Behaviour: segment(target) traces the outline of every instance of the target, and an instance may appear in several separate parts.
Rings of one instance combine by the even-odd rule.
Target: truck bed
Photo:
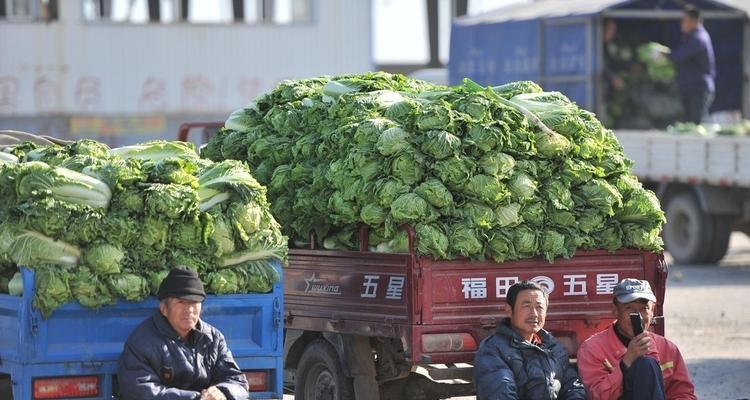
[[[9,374],[13,382],[14,400],[32,399],[33,379],[40,377],[71,376],[96,376],[102,398],[108,398],[116,383],[117,363],[125,341],[134,328],[158,309],[158,299],[150,298],[140,302],[119,301],[114,305],[94,309],[83,307],[76,303],[66,303],[45,320],[32,305],[34,290],[34,273],[23,268],[24,293],[22,297],[0,295],[0,374]],[[283,342],[281,312],[283,308],[282,285],[280,281],[271,293],[263,294],[209,295],[203,304],[202,319],[215,326],[224,334],[235,359],[242,370],[266,371],[268,390],[258,396],[263,397],[280,396],[283,377]]]
[[[553,265],[542,259],[533,259],[503,263],[473,262],[466,260],[438,261],[409,254],[392,254],[314,250],[290,250],[289,265],[285,270],[286,327],[290,328],[402,339],[407,359],[413,363],[443,363],[472,362],[474,350],[482,338],[493,333],[498,322],[504,315],[505,294],[515,281],[527,279],[536,281],[550,291],[550,305],[545,328],[553,332],[565,345],[573,358],[581,342],[613,321],[611,310],[613,286],[620,280],[627,277],[646,279],[654,286],[659,301],[656,330],[663,332],[662,308],[667,269],[661,256],[632,249],[611,253],[604,251],[580,252],[568,260],[559,259]],[[430,352],[430,344],[423,343],[424,335],[436,335],[459,332],[466,339],[454,352]]]
[[[726,186],[750,188],[750,139],[741,137],[705,137],[697,135],[685,135],[667,134],[657,131],[633,131],[624,130],[615,132],[627,155],[634,161],[633,173],[638,176],[641,180],[679,182],[690,184],[708,184],[718,186]]]

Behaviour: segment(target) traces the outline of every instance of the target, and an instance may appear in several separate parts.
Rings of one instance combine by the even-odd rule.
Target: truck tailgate
[[[294,249],[289,251],[289,264],[284,270],[285,284],[286,326],[290,328],[369,335],[397,337],[396,327],[419,323],[419,315],[413,308],[413,300],[417,293],[414,274],[412,257],[408,254],[390,254],[369,252],[305,250]]]
[[[611,313],[613,287],[621,280],[628,277],[648,280],[654,282],[655,256],[637,251],[625,251],[614,253],[600,252],[578,252],[575,257],[568,260],[560,259],[551,264],[545,260],[533,259],[503,263],[481,262],[443,262],[426,259],[420,260],[426,290],[423,299],[422,323],[427,324],[477,323],[481,321],[496,320],[505,314],[503,309],[509,287],[520,280],[531,280],[546,288],[551,298],[546,320],[573,319],[598,319]]]
[[[634,161],[633,173],[643,180],[679,182],[690,184],[706,184],[722,186],[750,187],[750,176],[747,172],[750,147],[746,139],[739,137],[706,137],[698,135],[678,135],[655,131],[635,131],[621,130],[615,132],[627,156]]]
[[[601,330],[614,319],[612,312],[612,292],[616,283],[625,278],[647,279],[653,285],[658,301],[656,330],[663,333],[662,310],[666,269],[661,256],[634,250],[626,250],[613,253],[603,251],[579,252],[570,260],[558,259],[553,265],[542,259],[531,259],[504,263],[480,262],[466,263],[420,260],[426,290],[423,297],[422,322],[424,326],[465,326],[477,341],[493,333],[498,322],[507,315],[504,309],[508,287],[521,280],[531,280],[548,289],[550,301],[545,327],[563,342],[571,355],[575,355],[578,345],[592,334]]]
[[[549,290],[551,303],[545,327],[559,337],[573,357],[580,343],[612,321],[612,292],[616,283],[627,277],[646,279],[653,285],[659,301],[656,315],[661,316],[666,270],[661,256],[637,250],[580,252],[568,260],[560,259],[551,264],[542,259],[531,259],[504,263],[474,262],[467,260],[439,261],[407,254],[392,254],[311,250],[290,250],[289,265],[285,270],[286,328],[368,336],[400,338],[404,346],[404,355],[413,362],[439,363],[470,362],[480,340],[494,332],[496,325],[505,314],[503,309],[508,288],[518,280],[534,280]],[[441,346],[455,347],[448,351],[435,351]],[[658,324],[655,330],[663,332],[663,324]],[[460,346],[456,340],[465,342]]]
[[[128,302],[121,300],[114,305],[93,309],[84,307],[76,303],[68,303],[53,312],[46,320],[31,306],[33,295],[33,273],[24,268],[24,297],[0,295],[0,359],[21,364],[52,363],[60,362],[88,364],[118,360],[125,341],[135,327],[158,310],[158,300],[150,298],[140,302]],[[202,318],[222,331],[235,358],[280,356],[282,351],[280,326],[283,301],[281,297],[281,283],[278,283],[272,293],[265,294],[209,295],[203,305]]]

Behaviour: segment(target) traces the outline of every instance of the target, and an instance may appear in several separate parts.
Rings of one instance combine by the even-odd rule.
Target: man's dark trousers
[[[665,400],[665,395],[662,372],[657,360],[646,356],[642,356],[635,361],[625,372],[623,394],[620,400]]]
[[[714,93],[700,87],[684,88],[684,87],[680,90],[685,116],[685,122],[691,122],[696,124],[700,124],[704,117],[708,116],[708,111],[714,97]]]

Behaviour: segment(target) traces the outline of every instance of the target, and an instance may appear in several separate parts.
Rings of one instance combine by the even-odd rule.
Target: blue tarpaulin
[[[449,77],[450,84],[459,84],[465,76],[483,85],[495,85],[518,80],[532,80],[541,84],[544,89],[561,91],[578,104],[592,111],[599,111],[601,68],[600,53],[602,49],[602,18],[612,18],[623,24],[638,24],[638,31],[643,41],[655,41],[674,47],[680,38],[679,22],[685,2],[677,0],[543,0],[528,4],[518,4],[502,8],[480,15],[456,19],[452,28],[450,48]],[[744,25],[747,18],[745,12],[716,1],[694,0],[690,2],[703,12],[706,28],[712,36],[717,63],[716,96],[712,110],[738,110],[742,108],[742,91],[744,56]]]

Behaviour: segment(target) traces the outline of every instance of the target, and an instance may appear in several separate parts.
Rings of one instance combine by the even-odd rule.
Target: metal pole
[[[427,11],[429,42],[429,59],[428,66],[431,67],[436,68],[441,66],[439,55],[439,33],[438,4],[438,0],[427,0]]]
[[[184,22],[188,21],[189,15],[189,0],[180,0],[180,19],[183,23]]]
[[[235,22],[243,22],[244,20],[245,15],[244,10],[244,1],[242,0],[232,0],[233,14],[233,18]]]
[[[148,8],[149,22],[158,23],[161,21],[160,14],[160,0],[148,0]]]

